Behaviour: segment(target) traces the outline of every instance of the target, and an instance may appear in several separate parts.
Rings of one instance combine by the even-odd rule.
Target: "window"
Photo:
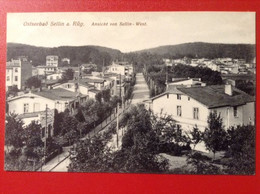
[[[181,95],[179,94],[177,94],[177,99],[180,100],[181,100]]]
[[[177,116],[181,117],[182,115],[182,113],[181,106],[177,106]]]
[[[234,111],[233,114],[234,112],[234,117],[238,117],[237,112],[237,106],[235,106],[233,107]]]
[[[15,68],[15,72],[18,72],[18,68]]]
[[[199,108],[193,108],[193,119],[197,119],[198,121],[199,117]]]
[[[169,98],[169,94],[167,94],[167,100]]]
[[[7,75],[7,80],[5,81],[10,81],[10,77],[8,76]]]
[[[29,105],[30,104],[26,103],[24,105],[24,113],[28,113],[29,111]]]
[[[190,97],[188,97],[188,101],[190,101]]]
[[[15,81],[18,81],[18,76],[15,76]]]
[[[34,103],[34,112],[40,111],[40,104],[38,103]]]

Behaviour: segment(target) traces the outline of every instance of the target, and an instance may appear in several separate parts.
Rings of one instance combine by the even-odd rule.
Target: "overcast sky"
[[[31,45],[49,47],[66,46],[98,45],[121,50],[123,52],[133,51],[165,45],[173,45],[182,43],[193,42],[234,43],[246,43],[255,44],[255,12],[116,12],[91,12],[85,13],[8,13],[7,18],[7,42],[23,43]],[[147,23],[144,27],[135,25],[129,26],[120,26],[119,22],[129,22],[135,24],[139,22]],[[30,22],[35,23],[44,22],[48,22],[48,26],[27,26]],[[92,22],[99,23],[108,23],[108,26],[92,26]],[[72,26],[73,21],[78,21],[84,24],[82,27],[76,26]],[[51,22],[55,22],[64,23],[65,26],[51,26]],[[118,26],[110,26],[110,23],[118,23]],[[71,26],[66,26],[67,22]]]

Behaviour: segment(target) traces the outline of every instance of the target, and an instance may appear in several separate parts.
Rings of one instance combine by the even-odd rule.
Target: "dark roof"
[[[68,83],[79,83],[81,85],[88,87],[93,87],[93,85],[89,84],[86,80],[82,79],[78,80],[80,81],[76,80],[69,80]]]
[[[174,80],[169,83],[173,83],[183,81],[189,80],[191,78],[174,78]]]
[[[225,94],[225,85],[211,85],[213,86],[197,87],[192,87],[188,88],[186,87],[182,87],[178,88],[178,90],[205,105],[209,108],[213,108],[227,106],[236,106],[245,104],[248,102],[254,102],[255,98],[238,89],[232,86],[233,94],[232,96]]]
[[[72,100],[76,99],[76,98],[78,94],[77,92],[73,92],[60,88],[56,88],[58,89],[44,90],[37,92],[31,92],[36,95],[37,95],[53,100]]]
[[[102,79],[93,79],[86,78],[82,79],[82,81],[90,83],[102,83],[106,80]]]

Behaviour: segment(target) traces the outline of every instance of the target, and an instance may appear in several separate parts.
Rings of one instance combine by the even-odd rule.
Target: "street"
[[[132,104],[142,103],[143,101],[148,99],[149,97],[149,90],[144,78],[143,74],[141,73],[137,73],[136,76],[136,82],[133,92]]]
[[[136,83],[134,87],[133,93],[133,97],[131,103],[132,104],[134,105],[140,103],[149,98],[149,90],[142,73],[137,73],[136,76]],[[59,172],[67,172],[67,166],[69,165],[70,161],[69,157],[63,157],[63,161],[57,156],[46,164],[48,166],[52,166],[52,168],[45,168],[46,171]],[[116,115],[113,115],[111,119],[109,117],[107,121],[106,120],[102,122],[103,123],[99,125],[86,136],[80,139],[83,140],[87,138],[87,137],[91,137],[95,135],[97,133],[102,130],[103,131],[107,130],[110,125],[110,123],[116,119]],[[120,108],[119,111],[120,117],[123,111]],[[63,153],[62,156],[67,155]],[[57,165],[52,165],[55,163]],[[67,151],[64,152],[68,153]],[[128,105],[127,108],[129,107]]]

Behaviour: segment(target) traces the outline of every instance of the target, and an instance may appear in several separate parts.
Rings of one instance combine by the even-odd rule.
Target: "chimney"
[[[234,95],[233,94],[232,87],[230,84],[226,84],[225,87],[225,94],[229,95],[230,96]]]

